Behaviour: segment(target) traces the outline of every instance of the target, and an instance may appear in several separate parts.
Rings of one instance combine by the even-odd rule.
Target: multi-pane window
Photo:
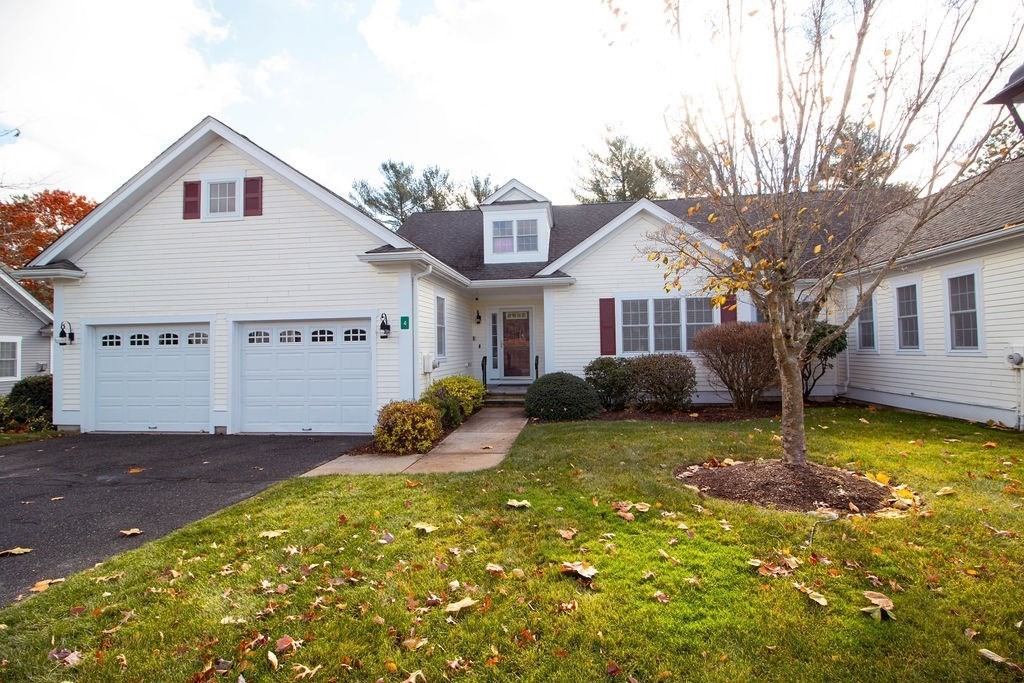
[[[310,337],[312,342],[317,343],[326,343],[334,341],[334,334],[333,330],[327,329],[317,329],[312,331]]]
[[[114,334],[108,334],[102,336],[101,341],[101,347],[121,347],[121,336]]]
[[[517,221],[517,242],[516,251],[521,252],[534,251],[538,251],[538,231],[536,219]]]
[[[301,331],[292,329],[290,330],[284,330],[279,333],[279,342],[283,344],[292,343],[301,343],[302,337]]]
[[[622,348],[624,353],[645,353],[649,351],[648,299],[643,299],[637,300],[622,300]]]
[[[367,333],[365,329],[354,328],[352,329],[346,329],[343,334],[343,341],[347,342],[366,341],[367,339]]]
[[[270,344],[271,339],[269,331],[259,331],[253,331],[248,334],[248,344]]]
[[[161,333],[158,338],[158,346],[175,346],[179,344],[179,335],[174,333]]]
[[[508,220],[503,221],[495,221],[493,224],[493,249],[494,253],[508,253],[513,252],[515,248],[514,225],[514,221]]]
[[[919,311],[917,289],[917,285],[907,285],[896,289],[898,337],[898,348],[902,350],[920,350]]]
[[[863,350],[874,350],[876,347],[875,334],[875,326],[873,304],[873,297],[869,297],[864,302],[858,320],[858,349]]]
[[[705,328],[710,327],[714,325],[714,312],[711,298],[702,297],[698,298],[686,298],[686,347],[688,351],[692,349],[692,343],[695,335]]]
[[[132,334],[129,338],[129,346],[134,347],[145,346],[149,346],[150,341],[148,334],[135,333],[137,334]]]
[[[224,181],[210,182],[208,185],[208,215],[213,216],[220,215],[233,214],[237,213],[237,181]]]
[[[7,378],[15,378],[19,376],[18,369],[18,350],[19,342],[15,341],[4,341],[0,343],[0,377]]]
[[[498,357],[499,349],[499,332],[498,315],[494,312],[491,316],[491,361],[492,369],[497,370],[499,366],[499,361]]]
[[[187,339],[188,345],[207,345],[209,342],[209,337],[207,333],[203,332],[193,332],[188,334]]]
[[[446,311],[445,313],[446,302],[445,298],[440,296],[436,298],[436,306],[435,310],[436,320],[436,355],[443,358],[446,354]]]
[[[681,351],[681,320],[679,299],[673,298],[653,299],[654,351],[658,352],[675,351]]]
[[[949,299],[950,333],[951,350],[975,350],[979,348],[978,314],[975,275],[969,274],[948,279]]]

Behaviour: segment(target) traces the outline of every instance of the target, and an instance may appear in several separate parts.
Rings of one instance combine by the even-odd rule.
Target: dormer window
[[[547,260],[552,227],[551,203],[545,198],[518,181],[511,180],[482,201],[480,207],[483,217],[484,263],[512,263],[543,262]]]
[[[493,222],[493,250],[494,254],[524,252],[538,252],[538,219],[526,219],[524,220],[499,220]]]

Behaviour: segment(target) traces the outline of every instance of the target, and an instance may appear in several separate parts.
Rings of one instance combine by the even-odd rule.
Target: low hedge
[[[374,433],[376,445],[382,452],[403,455],[413,453],[424,453],[434,446],[443,433],[441,415],[435,407],[424,402],[408,401],[397,401],[385,405],[380,411]]]
[[[584,380],[574,375],[562,371],[541,376],[528,388],[525,399],[525,408],[527,416],[550,420],[569,420],[586,419],[600,412],[600,401],[596,390]]]
[[[10,432],[36,431],[53,428],[52,421],[53,381],[52,374],[29,376],[15,383],[9,395],[0,402],[0,430]]]
[[[631,395],[629,360],[625,358],[607,356],[597,358],[588,364],[584,371],[586,381],[594,387],[598,394],[602,407],[608,410],[620,410],[624,408],[630,403]]]

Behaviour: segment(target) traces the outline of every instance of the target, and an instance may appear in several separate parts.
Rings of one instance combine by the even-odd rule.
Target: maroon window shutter
[[[722,305],[720,313],[721,324],[738,322],[738,309],[735,294],[727,296],[724,304]]]
[[[599,300],[600,320],[600,355],[616,355],[615,315],[615,298],[603,298]]]
[[[183,219],[199,219],[201,211],[201,181],[184,181],[183,204]]]
[[[252,177],[244,179],[244,216],[261,216],[263,212],[262,203],[262,177]]]

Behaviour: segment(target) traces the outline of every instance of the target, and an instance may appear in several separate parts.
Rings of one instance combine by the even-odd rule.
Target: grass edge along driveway
[[[809,437],[815,460],[885,474],[921,493],[928,512],[897,519],[855,517],[819,526],[812,549],[805,548],[813,517],[700,498],[671,479],[672,467],[714,457],[741,459],[777,456],[773,420],[687,425],[644,422],[591,422],[528,426],[501,469],[461,475],[345,477],[294,480],[54,586],[24,603],[0,611],[0,678],[12,680],[215,680],[218,665],[233,680],[405,680],[417,670],[428,680],[746,680],[1013,680],[1014,671],[977,654],[982,647],[1018,662],[1024,659],[1024,595],[1021,515],[1024,437],[966,423],[892,411],[818,407],[808,412]],[[895,621],[875,621],[861,612],[864,590],[891,596]],[[789,576],[763,577],[747,560],[779,561],[792,556],[800,563]],[[562,563],[581,561],[598,569],[592,586],[558,570]],[[648,503],[651,508],[627,522],[610,504],[622,500]],[[71,652],[72,667],[47,656]],[[530,507],[508,508],[508,499],[530,501]],[[807,592],[821,593],[828,605],[809,600]]]

